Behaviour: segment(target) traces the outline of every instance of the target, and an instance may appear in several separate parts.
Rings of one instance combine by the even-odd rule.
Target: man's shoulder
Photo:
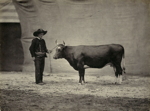
[[[38,38],[33,38],[32,41],[38,41]]]

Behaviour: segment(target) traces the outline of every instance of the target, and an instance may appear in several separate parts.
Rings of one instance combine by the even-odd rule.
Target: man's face
[[[41,33],[37,35],[39,36],[37,37],[42,38],[44,34],[44,33]]]

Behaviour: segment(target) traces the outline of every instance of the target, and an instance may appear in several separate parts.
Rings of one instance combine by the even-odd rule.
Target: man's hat
[[[48,32],[46,31],[43,30],[43,29],[39,29],[33,33],[34,36],[38,36],[38,34],[43,33],[44,35]]]

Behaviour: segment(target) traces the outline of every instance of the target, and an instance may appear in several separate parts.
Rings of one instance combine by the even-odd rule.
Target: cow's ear
[[[56,39],[55,43],[58,45],[58,43]]]
[[[65,42],[63,40],[63,44],[65,47]]]

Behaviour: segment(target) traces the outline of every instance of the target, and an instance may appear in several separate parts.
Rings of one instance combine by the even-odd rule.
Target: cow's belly
[[[101,68],[108,64],[110,62],[106,59],[92,59],[94,60],[89,59],[85,61],[84,62],[85,67],[86,65],[92,68]]]

